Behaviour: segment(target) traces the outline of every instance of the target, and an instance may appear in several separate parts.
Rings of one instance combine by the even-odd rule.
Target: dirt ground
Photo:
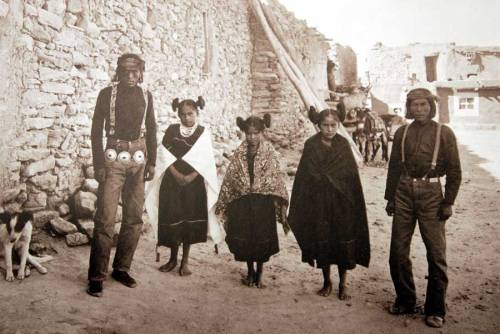
[[[266,290],[241,286],[240,281],[246,265],[234,261],[225,245],[216,256],[210,243],[193,245],[191,267],[193,275],[181,278],[177,273],[162,273],[157,270],[159,263],[155,262],[154,241],[151,236],[143,236],[133,264],[132,274],[140,281],[137,288],[129,289],[110,279],[105,284],[104,296],[100,299],[88,296],[85,292],[89,247],[67,249],[61,241],[53,242],[58,252],[55,260],[47,264],[49,272],[45,277],[35,272],[23,282],[8,283],[0,280],[0,334],[49,333],[148,333],[420,333],[499,333],[500,311],[499,217],[500,191],[495,180],[478,166],[481,160],[462,149],[463,183],[455,208],[455,214],[447,223],[449,279],[447,320],[443,329],[431,329],[424,324],[422,316],[410,317],[388,315],[385,308],[395,298],[388,268],[388,256],[391,222],[385,214],[383,196],[386,172],[385,168],[365,167],[361,171],[368,211],[373,259],[369,268],[359,267],[349,273],[349,284],[352,297],[351,301],[339,301],[334,294],[327,298],[317,296],[315,292],[321,285],[321,272],[300,262],[300,252],[293,235],[284,236],[280,227],[281,252],[270,260],[265,269]],[[427,268],[423,243],[417,231],[412,248],[412,257],[419,299],[424,300]],[[162,249],[162,262],[167,260],[167,251]],[[335,269],[334,282],[338,282]]]

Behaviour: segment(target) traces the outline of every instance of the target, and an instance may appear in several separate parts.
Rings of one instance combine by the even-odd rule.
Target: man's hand
[[[385,209],[388,216],[393,216],[395,212],[395,201],[393,200],[389,201],[388,201]]]
[[[154,178],[155,172],[155,166],[147,164],[146,164],[144,172],[144,180],[146,181],[150,181]]]
[[[438,213],[439,220],[444,221],[445,221],[451,217],[453,213],[452,206],[453,205],[445,204],[441,204],[439,208]]]
[[[98,168],[100,169],[95,170],[95,174],[94,176],[96,180],[100,183],[104,182],[106,178],[106,169],[104,167]]]

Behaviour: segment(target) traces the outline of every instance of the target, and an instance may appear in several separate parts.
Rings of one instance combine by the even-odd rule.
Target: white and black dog
[[[25,266],[28,263],[35,267],[41,274],[46,274],[48,270],[39,263],[52,259],[52,257],[39,258],[29,254],[29,248],[33,227],[32,225],[33,215],[29,212],[24,211],[20,213],[12,213],[4,212],[0,213],[0,244],[2,247],[5,259],[6,281],[14,281],[13,267],[12,260],[13,250],[17,251],[20,259],[17,275],[17,279],[23,279],[30,274],[29,266]]]

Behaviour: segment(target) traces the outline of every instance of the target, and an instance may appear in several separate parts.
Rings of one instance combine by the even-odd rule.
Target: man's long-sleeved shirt
[[[434,171],[430,171],[434,148],[438,123],[432,120],[424,124],[414,122],[409,125],[405,142],[405,164],[403,165],[401,158],[401,146],[404,129],[404,126],[399,128],[395,133],[389,165],[385,195],[385,199],[390,201],[394,200],[397,186],[401,175],[406,172],[409,177],[420,178],[428,174],[428,177],[437,177],[446,176],[445,192],[443,204],[453,205],[459,190],[461,179],[461,169],[459,155],[455,136],[452,130],[446,126],[442,126],[441,130],[439,151],[437,161],[437,165]]]
[[[140,138],[145,106],[144,96],[141,88],[137,86],[131,88],[118,85],[115,108],[115,132],[112,137],[117,139],[131,141]],[[112,87],[108,87],[101,90],[98,96],[92,122],[91,138],[93,157],[93,165],[96,170],[104,166],[103,136],[103,130],[107,131],[105,136],[110,137],[109,131],[110,129],[110,102]],[[148,105],[145,122],[146,128],[146,132],[145,137],[147,149],[147,158],[148,164],[155,165],[157,148],[156,131],[156,123],[154,111],[152,95],[148,91]]]

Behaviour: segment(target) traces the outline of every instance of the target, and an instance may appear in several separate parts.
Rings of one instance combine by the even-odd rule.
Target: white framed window
[[[474,108],[474,102],[475,98],[473,97],[460,97],[459,100],[459,109],[462,110],[473,110]]]
[[[455,108],[454,116],[461,117],[475,117],[479,116],[479,96],[455,96]]]

